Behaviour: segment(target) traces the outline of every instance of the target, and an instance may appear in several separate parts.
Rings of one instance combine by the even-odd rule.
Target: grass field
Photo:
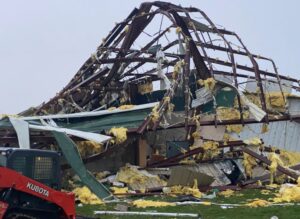
[[[125,201],[130,208],[130,211],[153,211],[162,212],[195,213],[199,214],[201,218],[208,219],[233,219],[237,218],[246,219],[252,219],[256,218],[261,219],[269,219],[273,216],[276,216],[280,219],[300,219],[300,205],[286,206],[275,206],[252,208],[245,206],[224,209],[219,205],[190,205],[169,207],[151,208],[137,208],[130,206],[129,201]],[[267,195],[260,194],[260,190],[256,189],[248,189],[237,192],[235,195],[226,198],[224,197],[218,196],[212,200],[207,200],[214,203],[223,204],[244,204],[256,198],[258,198],[266,200],[275,196],[273,194]],[[108,218],[106,219],[115,218],[141,218],[141,216],[121,216],[95,216],[93,213],[94,210],[114,210],[115,204],[108,204],[104,205],[86,205],[77,208],[77,214],[97,218]],[[156,196],[154,197],[147,197],[146,199],[152,200],[163,201],[178,201],[180,197],[174,198],[169,198]],[[150,218],[168,218],[166,217],[143,216],[142,215],[143,219]],[[129,199],[134,201],[134,198]]]

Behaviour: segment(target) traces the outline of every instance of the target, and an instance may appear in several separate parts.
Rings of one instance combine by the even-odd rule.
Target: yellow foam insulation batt
[[[279,155],[281,160],[284,164],[286,166],[292,166],[297,164],[300,163],[300,153],[298,152],[294,152],[280,149],[280,155]]]
[[[218,107],[216,110],[217,118],[220,120],[237,120],[241,118],[240,111],[234,108],[222,107]],[[230,133],[231,132],[239,133],[243,130],[243,126],[241,125],[226,125],[226,131]],[[249,118],[249,112],[245,111],[243,114],[243,118]]]
[[[251,202],[246,204],[246,206],[257,208],[255,207],[266,207],[270,205],[270,202],[269,202],[265,200],[260,199],[256,199]]]
[[[229,189],[226,190],[218,193],[218,195],[220,195],[225,197],[229,197],[233,195],[234,195],[235,192],[233,190]]]
[[[262,126],[261,131],[262,134],[267,133],[269,130],[268,124],[264,123]]]
[[[91,141],[81,141],[76,143],[79,152],[82,157],[87,157],[87,156],[99,153],[103,151],[103,146],[101,144]]]
[[[203,205],[209,206],[213,204],[212,203],[208,201],[204,201],[200,203]]]
[[[246,153],[243,153],[244,157],[243,163],[245,170],[246,175],[251,178],[253,174],[253,169],[257,164],[257,162],[255,158],[250,155]]]
[[[206,141],[201,145],[195,144],[196,141],[195,140],[193,145],[188,148],[191,150],[193,150],[200,147],[203,148],[204,152],[199,154],[194,157],[195,158],[199,160],[204,160],[211,159],[217,157],[220,153],[219,144],[218,142],[210,141]],[[193,136],[195,136],[195,133],[193,133]]]
[[[272,192],[269,190],[262,190],[259,192],[263,195],[268,195]]]
[[[278,194],[275,195],[278,197],[273,198],[273,200],[275,203],[284,202],[299,202],[300,200],[300,177],[299,177],[296,185],[289,184],[285,184],[281,185],[281,187]]]
[[[112,111],[118,108],[114,107],[111,107],[106,110],[111,111]]]
[[[160,104],[158,104],[154,106],[150,115],[151,120],[154,124],[157,120],[158,122],[159,116],[158,109],[159,105]]]
[[[174,66],[172,77],[174,79],[176,79],[177,78],[179,73],[181,72],[182,68],[183,67],[185,63],[184,60],[183,60],[176,62],[176,64]]]
[[[219,143],[217,142],[211,141],[207,141],[203,143],[201,147],[203,148],[205,152],[204,152],[202,160],[203,158],[203,160],[207,159],[211,159],[219,155],[220,154]]]
[[[129,189],[128,191],[128,187],[121,188],[117,187],[110,187],[111,191],[112,189],[113,194],[123,194],[128,193]]]
[[[270,184],[273,184],[274,180],[274,175],[276,172],[278,165],[283,166],[284,166],[284,165],[280,158],[277,154],[273,153],[270,153],[268,158],[271,162],[270,167],[269,165],[270,175]]]
[[[123,110],[131,109],[136,105],[122,105],[118,107],[118,109]]]
[[[178,34],[182,32],[182,31],[181,27],[177,26],[179,27],[176,27],[175,32]]]
[[[208,79],[204,80],[201,79],[197,81],[199,85],[204,86],[207,90],[211,90],[212,91],[214,89],[216,82],[214,78],[206,78]]]
[[[166,186],[167,183],[156,175],[153,175],[144,170],[138,170],[138,167],[129,165],[126,165],[119,170],[116,176],[116,180],[125,183],[129,186],[131,187],[135,187],[135,185],[138,185],[140,189],[147,189],[147,183],[151,182],[151,184],[154,184],[162,186]]]
[[[150,82],[143,84],[139,84],[138,87],[138,93],[143,94],[141,95],[152,92],[153,90],[153,86],[152,82]]]
[[[262,144],[262,142],[260,138],[255,137],[253,138],[244,140],[243,143],[245,143],[247,145],[251,145],[258,146]]]
[[[223,144],[226,145],[228,144],[228,141],[232,141],[237,140],[231,136],[227,133],[224,133],[223,140]]]
[[[283,96],[281,92],[270,92],[265,94],[265,98],[268,111],[269,110],[275,110],[279,112],[284,112],[286,108],[286,103],[285,103],[288,97],[298,97],[290,93],[283,93]],[[250,94],[245,94],[248,99],[255,104],[261,108],[260,98],[258,93],[252,93]]]
[[[98,204],[103,204],[105,203],[101,200],[94,194],[85,186],[83,187],[74,189],[73,192],[75,195],[76,199],[81,200],[79,201],[83,204],[97,205]]]
[[[127,128],[121,127],[114,127],[110,129],[108,133],[114,136],[115,138],[112,140],[111,140],[113,143],[120,144],[126,141],[127,139]]]
[[[197,198],[201,198],[202,196],[202,194],[198,188],[198,183],[196,179],[195,178],[193,187],[183,186],[179,185],[166,188],[168,189],[162,190],[165,192],[163,193],[169,194],[167,193],[178,195],[191,195]]]
[[[108,176],[110,173],[111,172],[105,171],[101,172],[98,172],[94,173],[94,177],[95,176],[97,180],[101,180]]]
[[[164,97],[164,100],[163,98],[165,105],[166,103],[166,109],[167,113],[170,113],[174,111],[174,109],[175,105],[171,103],[171,101],[170,97]]]
[[[173,206],[177,205],[175,203],[165,202],[156,201],[148,200],[144,200],[138,199],[140,200],[136,200],[132,202],[133,205],[138,208],[156,207],[162,207]]]

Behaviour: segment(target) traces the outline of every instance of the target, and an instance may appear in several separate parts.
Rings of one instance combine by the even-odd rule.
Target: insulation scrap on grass
[[[229,189],[225,190],[221,192],[220,192],[217,194],[225,197],[229,197],[233,195],[234,195],[235,192],[233,190]]]
[[[255,207],[266,207],[270,205],[271,203],[265,200],[259,199],[254,199],[253,201],[246,204],[246,206],[257,208]]]
[[[197,180],[194,180],[194,184],[193,187],[184,186],[178,185],[170,187],[167,187],[163,189],[163,191],[165,194],[180,195],[191,195],[197,198],[201,198],[202,197],[202,193],[200,191],[198,187],[198,183]]]
[[[137,207],[138,208],[156,207],[162,207],[173,206],[177,205],[174,203],[166,202],[156,201],[148,200],[144,200],[138,199],[140,200],[136,200],[132,202],[133,206]]]
[[[144,170],[138,170],[137,166],[126,165],[119,170],[116,176],[116,180],[120,182],[126,183],[131,189],[136,190],[144,190],[149,188],[160,187],[166,186],[167,183],[156,175],[151,174]]]
[[[285,184],[281,185],[279,192],[273,200],[275,203],[286,202],[300,202],[300,177],[299,177],[296,185],[292,184]]]
[[[114,127],[110,129],[108,133],[114,136],[115,138],[111,140],[112,142],[113,143],[120,144],[126,141],[127,139],[127,128],[121,127]]]
[[[129,192],[128,187],[121,188],[119,187],[110,187],[110,190],[112,190],[113,194],[124,194]]]
[[[105,203],[101,200],[94,194],[85,186],[83,187],[75,188],[73,191],[73,192],[75,195],[76,199],[77,199],[83,204],[87,204],[94,205],[103,204]]]
[[[269,190],[262,190],[259,192],[263,195],[268,195],[272,192]]]

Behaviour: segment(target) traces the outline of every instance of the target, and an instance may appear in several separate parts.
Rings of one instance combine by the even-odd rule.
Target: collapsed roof
[[[119,22],[103,40],[101,44],[82,66],[69,83],[54,97],[47,102],[34,109],[27,111],[24,115],[32,114],[38,115],[95,111],[125,104],[141,104],[149,102],[160,101],[165,97],[172,97],[180,92],[184,95],[185,112],[188,116],[192,109],[191,102],[196,97],[195,90],[201,88],[198,80],[205,80],[212,77],[220,83],[224,82],[233,86],[241,91],[247,91],[244,84],[247,80],[252,82],[258,95],[258,101],[263,111],[268,112],[267,101],[265,95],[269,91],[268,87],[275,86],[285,101],[284,93],[294,90],[299,91],[298,80],[278,73],[276,65],[272,59],[251,53],[240,38],[235,32],[224,29],[213,23],[203,11],[193,7],[184,7],[164,2],[157,1],[142,3],[139,8],[135,8],[124,21]],[[243,111],[241,97],[237,94],[237,99],[239,111]],[[155,90],[164,90],[163,96],[155,95]],[[151,93],[145,99],[139,96]],[[269,67],[273,68],[271,71],[261,70]],[[159,112],[164,105],[160,103]],[[263,120],[268,122],[268,115]]]

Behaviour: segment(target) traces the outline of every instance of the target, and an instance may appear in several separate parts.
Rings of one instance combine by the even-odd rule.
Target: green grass
[[[152,211],[163,212],[194,213],[198,213],[202,218],[207,219],[232,219],[236,218],[247,219],[269,219],[273,216],[276,216],[280,219],[300,219],[300,206],[274,206],[254,208],[246,207],[238,207],[223,209],[219,206],[213,205],[209,206],[201,205],[190,205],[169,207],[153,208],[145,208],[147,209],[137,208],[133,207],[128,204],[130,207],[130,211]],[[253,199],[258,198],[266,200],[275,196],[271,194],[269,195],[264,195],[260,194],[260,190],[252,189],[248,189],[235,193],[238,194],[242,194],[243,196],[234,195],[230,197],[218,197],[210,201],[217,203],[224,204],[243,204],[248,202]],[[127,216],[129,217],[121,216],[97,216],[93,215],[93,210],[114,210],[115,204],[108,204],[106,205],[102,205],[96,206],[86,205],[77,208],[77,214],[85,216],[90,216],[96,218],[110,219],[115,218],[126,218],[130,219],[141,218],[141,216]],[[178,198],[162,197],[155,196],[157,197],[146,197],[145,199],[153,200],[166,201],[178,201]],[[168,218],[166,217],[150,217],[142,216],[143,219],[153,218],[157,219],[162,218]]]

